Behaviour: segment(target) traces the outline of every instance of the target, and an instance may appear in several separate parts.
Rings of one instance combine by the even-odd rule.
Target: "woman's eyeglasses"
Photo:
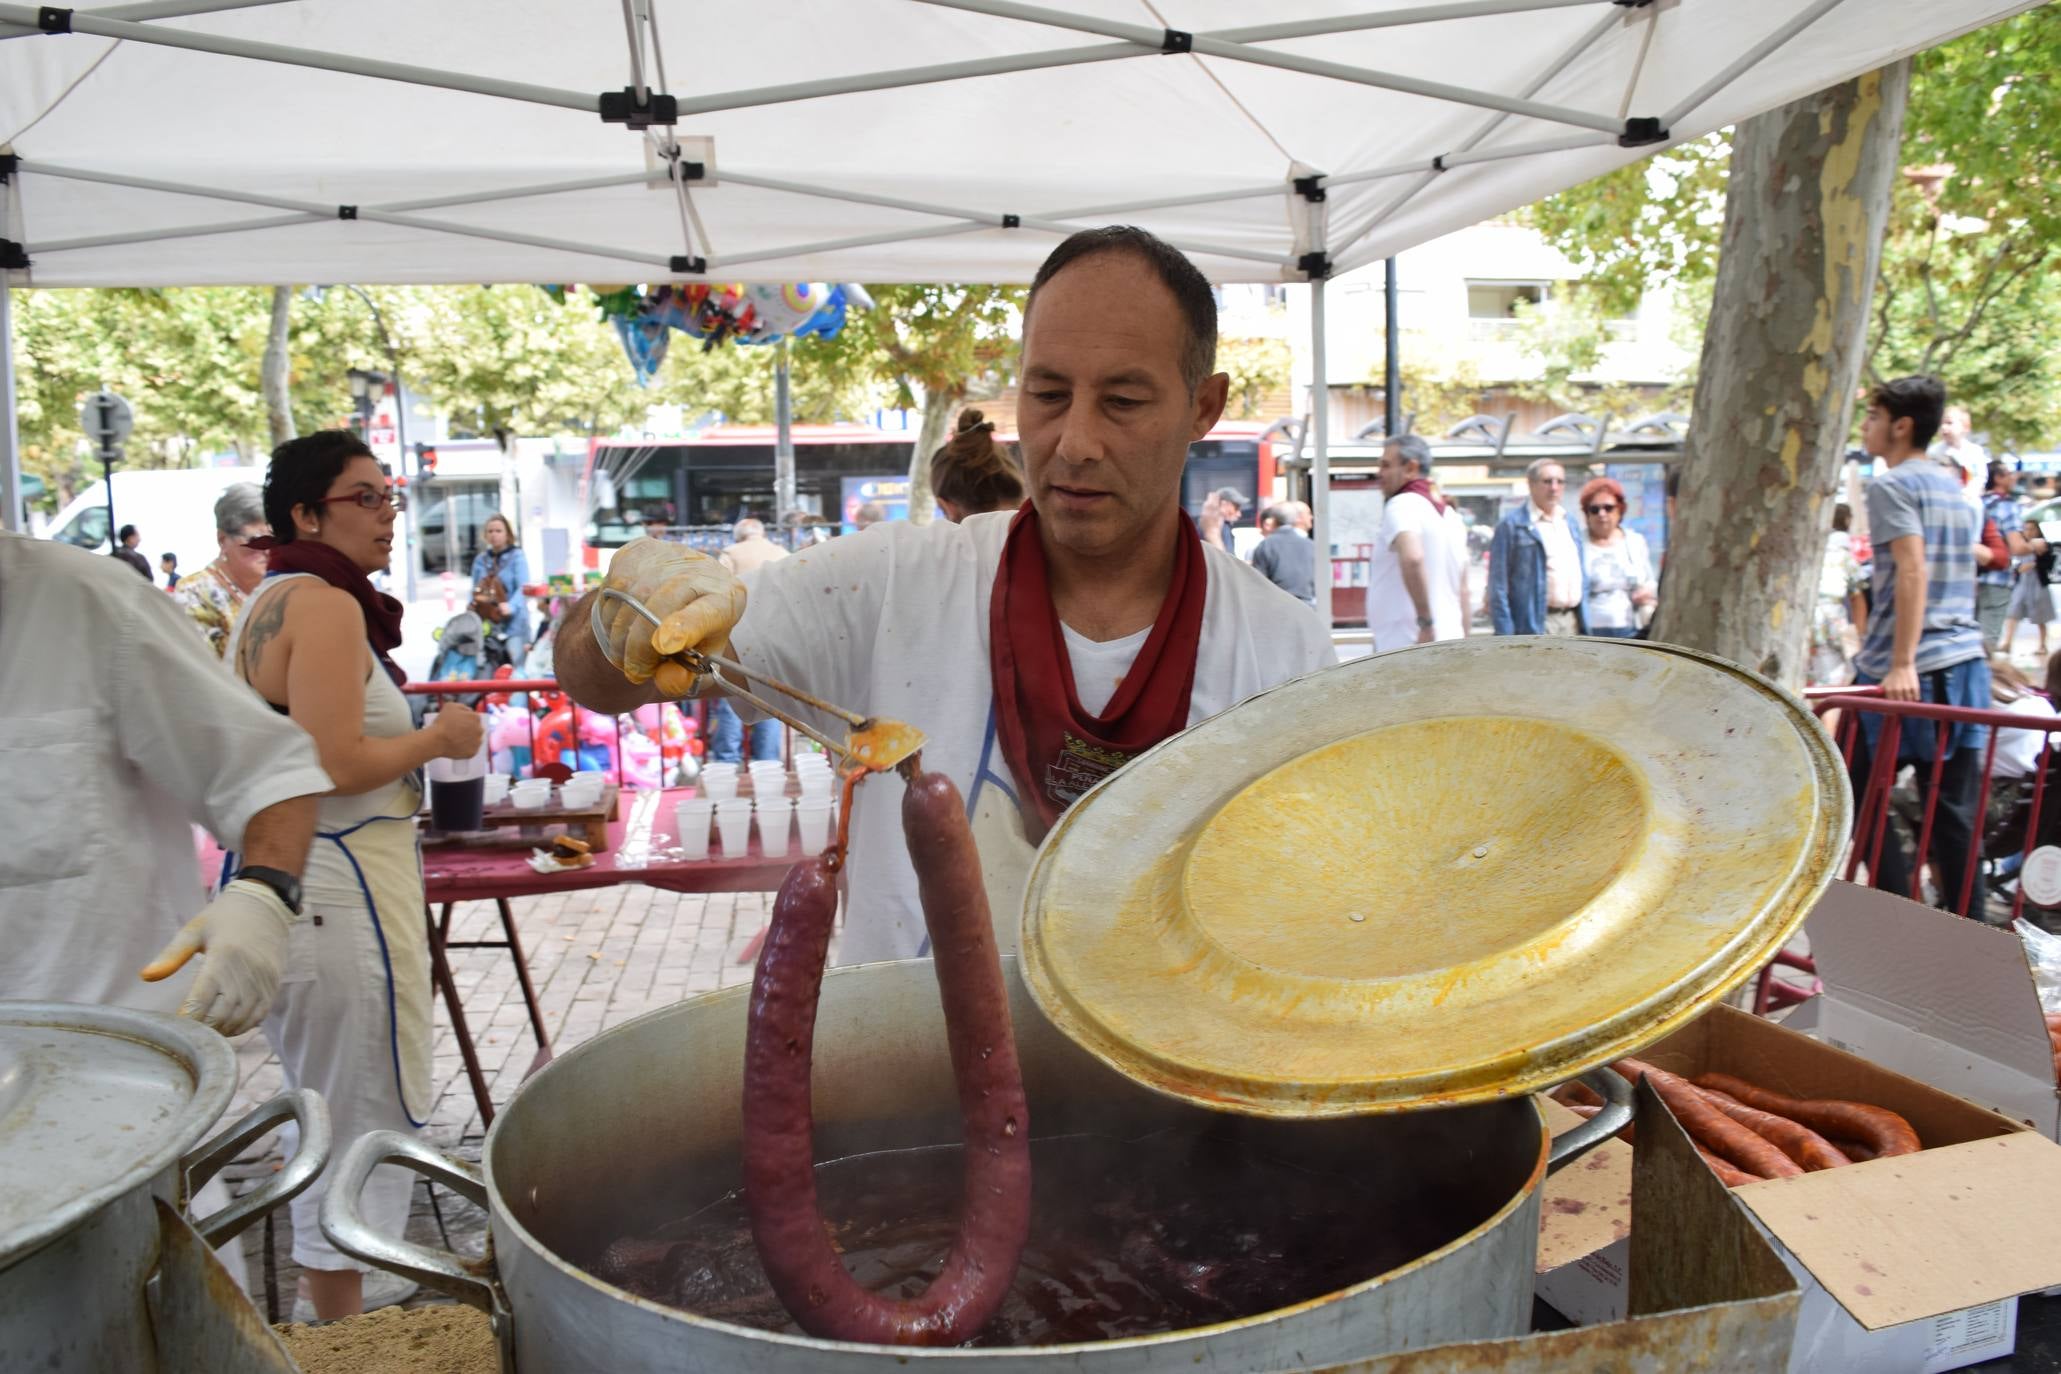
[[[409,506],[405,491],[398,489],[390,489],[384,492],[367,490],[324,498],[314,504],[323,505],[339,503],[352,503],[367,511],[376,511],[389,504],[395,512],[405,512]]]
[[[1621,508],[1614,504],[1592,504],[1581,507],[1584,513],[1591,516],[1616,512]]]

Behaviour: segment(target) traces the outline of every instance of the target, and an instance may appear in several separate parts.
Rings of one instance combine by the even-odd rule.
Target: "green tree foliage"
[[[1917,370],[1936,371],[1997,443],[2049,442],[2061,420],[2061,390],[2053,359],[2061,347],[2061,285],[2052,269],[2061,237],[2061,99],[2050,76],[2061,64],[2061,9],[2048,5],[1971,34],[1915,58],[1901,160],[1906,168],[1886,233],[1864,374],[1871,380]],[[1585,184],[1533,207],[1531,221],[1578,265],[1609,304],[1622,307],[1650,282],[1669,281],[1704,299],[1715,268],[1729,154],[1728,136],[1719,132]]]
[[[1292,351],[1284,339],[1258,337],[1220,339],[1217,355],[1217,368],[1229,375],[1230,383],[1226,419],[1261,419],[1267,397],[1288,387],[1292,373]]]

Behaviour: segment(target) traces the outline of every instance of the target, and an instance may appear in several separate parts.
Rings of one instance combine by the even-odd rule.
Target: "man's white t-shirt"
[[[1373,550],[1367,596],[1367,621],[1376,652],[1409,646],[1417,642],[1417,612],[1402,575],[1401,560],[1393,547],[1401,533],[1416,533],[1422,549],[1434,637],[1441,640],[1460,638],[1464,632],[1463,588],[1465,572],[1465,533],[1456,508],[1449,506],[1443,515],[1421,493],[1405,491],[1385,500],[1379,531]]]
[[[174,1010],[200,967],[196,961],[164,983],[144,984],[136,974],[205,903],[191,825],[202,824],[228,849],[239,849],[248,819],[280,801],[331,790],[311,737],[232,676],[172,599],[121,562],[60,544],[0,532],[0,749],[9,781],[0,794],[0,949],[0,997],[89,1002],[158,1011]]]
[[[990,598],[1013,511],[920,526],[895,521],[797,553],[748,577],[749,608],[731,638],[737,660],[856,711],[905,721],[925,731],[924,767],[947,774],[977,810],[1014,796],[1015,782],[993,736],[989,633]],[[1336,662],[1328,634],[1313,611],[1219,548],[1204,546],[1208,586],[1188,723],[1192,725],[1274,684]],[[920,902],[901,827],[901,780],[878,774],[860,786],[852,817],[845,932],[838,952],[843,963],[914,957],[927,948]],[[997,887],[996,874],[1021,875],[1034,851],[1009,804],[1007,825],[975,824],[997,924],[1012,950],[1021,900],[1020,875]],[[1078,696],[1087,711],[1104,707],[1148,632],[1100,644],[1067,634]],[[811,721],[831,734],[833,721]]]

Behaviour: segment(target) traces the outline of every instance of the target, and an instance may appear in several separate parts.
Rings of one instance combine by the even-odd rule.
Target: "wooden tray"
[[[555,804],[535,809],[518,809],[508,799],[484,808],[482,830],[467,832],[443,832],[432,829],[427,806],[419,814],[424,846],[457,845],[478,849],[527,849],[547,846],[546,828],[557,828],[584,840],[596,855],[610,849],[609,825],[618,815],[619,787],[607,783],[597,801],[590,807],[574,809]]]

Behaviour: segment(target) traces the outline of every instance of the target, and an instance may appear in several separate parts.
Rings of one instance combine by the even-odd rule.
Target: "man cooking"
[[[927,733],[924,766],[950,775],[966,797],[1005,951],[1036,842],[1070,802],[1139,751],[1269,686],[1335,661],[1327,634],[1313,611],[1199,536],[1178,497],[1189,444],[1209,432],[1224,408],[1229,378],[1215,371],[1216,309],[1207,281],[1179,252],[1137,228],[1113,227],[1072,235],[1040,267],[1025,310],[1018,431],[1031,497],[1027,509],[919,526],[895,521],[763,567],[742,585],[715,560],[678,546],[635,541],[616,554],[608,580],[667,619],[657,634],[626,608],[610,604],[606,647],[589,634],[567,635],[556,660],[561,683],[583,706],[614,712],[695,690],[691,673],[659,655],[700,646],[862,713],[906,721]],[[862,786],[851,825],[850,910],[840,955],[848,963],[926,954],[923,918],[900,827],[900,779],[883,774]],[[576,608],[573,623],[586,626],[591,597]]]

